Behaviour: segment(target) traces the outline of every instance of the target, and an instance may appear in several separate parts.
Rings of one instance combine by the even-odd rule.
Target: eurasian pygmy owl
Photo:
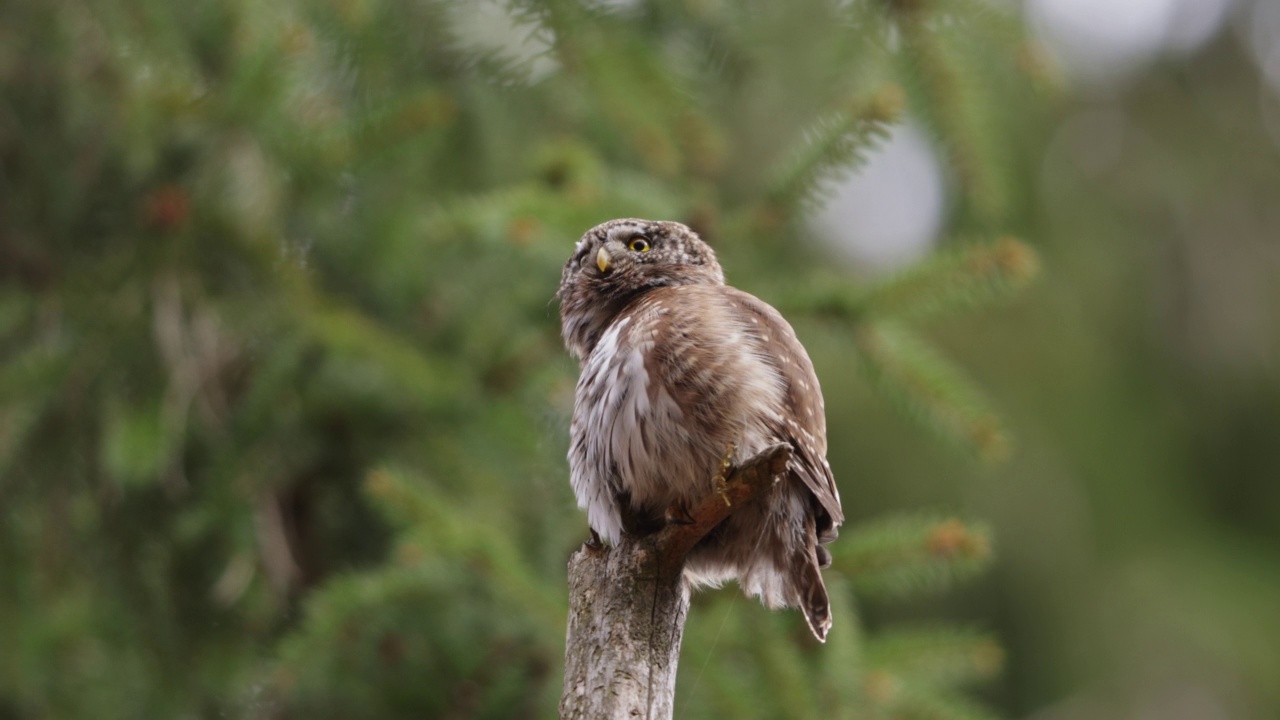
[[[843,518],[838,492],[825,455],[827,447],[823,401],[812,363],[789,324],[771,305],[726,284],[713,250],[688,227],[674,222],[619,218],[591,229],[581,238],[564,269],[559,290],[563,340],[580,362],[569,454],[572,487],[593,531],[615,544],[623,532],[636,533],[657,528],[671,507],[687,507],[711,493],[725,458],[738,463],[781,441],[794,448],[786,475],[758,500],[735,511],[700,542],[687,557],[684,573],[693,585],[716,585],[735,578],[748,596],[759,596],[767,607],[800,607],[817,639],[824,641],[831,624],[829,601],[819,569],[829,566],[831,556],[820,544],[832,541]]]

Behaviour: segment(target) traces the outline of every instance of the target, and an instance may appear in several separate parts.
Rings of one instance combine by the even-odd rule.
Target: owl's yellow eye
[[[648,252],[651,248],[651,246],[647,239],[641,237],[633,238],[628,245],[630,251],[643,253]]]

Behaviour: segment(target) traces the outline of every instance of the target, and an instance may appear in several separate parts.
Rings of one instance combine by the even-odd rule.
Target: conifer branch
[[[958,251],[941,252],[873,286],[855,301],[870,316],[892,318],[929,318],[964,309],[969,309],[1002,299],[1023,288],[1038,274],[1039,264],[1034,250],[1017,239],[1005,237],[988,244],[969,245]]]
[[[820,117],[810,125],[794,148],[783,155],[783,161],[775,172],[767,195],[775,206],[792,208],[818,202],[822,197],[827,181],[843,176],[857,167],[877,144],[888,137],[889,126],[900,116],[905,101],[900,87],[888,84],[867,101],[844,110]]]
[[[939,253],[860,292],[835,283],[804,290],[788,298],[787,308],[851,323],[861,365],[875,387],[915,421],[988,460],[1001,460],[1007,452],[1007,441],[1002,424],[977,387],[958,368],[898,321],[929,319],[999,301],[1026,286],[1040,271],[1036,252],[1020,241],[1008,237],[986,244],[970,245],[958,250]]]
[[[976,386],[956,367],[916,335],[905,328],[888,322],[864,323],[854,334],[862,367],[869,375],[874,387],[883,393],[909,416],[946,439],[973,450],[981,458],[988,461],[1003,460],[1008,450],[1008,440],[1002,423]]]
[[[465,508],[426,491],[423,485],[390,468],[379,468],[366,476],[364,488],[367,497],[395,524],[401,526],[404,535],[394,550],[398,565],[415,568],[432,551],[454,558],[464,558],[484,568],[483,572],[490,580],[494,595],[524,606],[529,613],[538,615],[544,623],[541,627],[553,627],[557,617],[563,609],[562,598],[541,583],[520,556],[519,549],[496,528],[478,527],[474,515]]]
[[[775,484],[784,472],[791,457],[791,446],[784,442],[767,448],[733,469],[726,479],[726,486],[723,492],[714,492],[706,496],[694,507],[689,509],[690,520],[683,523],[669,523],[657,533],[654,542],[659,554],[661,571],[668,574],[682,572],[685,557],[699,541],[740,507],[755,500]]]
[[[868,640],[866,647],[867,662],[871,666],[899,677],[910,677],[912,683],[919,686],[943,689],[954,689],[971,683],[990,679],[999,673],[1004,663],[1004,652],[994,638],[989,634],[966,628],[931,627],[907,627],[887,630]]]
[[[1029,245],[1013,237],[1004,237],[989,243],[967,245],[957,250],[941,251],[860,291],[841,284],[820,285],[793,295],[788,301],[787,308],[856,323],[877,318],[900,320],[932,319],[962,310],[977,308],[1005,299],[1032,282],[1039,274],[1039,257]]]
[[[911,685],[897,682],[896,678],[873,672],[870,677],[879,679],[881,687],[888,688],[889,692],[878,704],[889,716],[903,720],[1000,720],[1000,716],[989,709],[957,694],[932,692],[919,689]]]
[[[969,524],[957,519],[919,518],[900,517],[863,524],[842,537],[837,562],[839,567],[850,574],[860,591],[867,594],[896,597],[922,590],[936,591],[981,570],[991,559],[991,533],[985,526]]]
[[[971,66],[966,53],[958,52],[951,45],[954,33],[952,26],[965,23],[961,17],[934,18],[932,9],[917,1],[900,1],[893,4],[904,43],[913,62],[919,84],[927,103],[928,118],[945,141],[950,160],[977,215],[987,221],[999,219],[1006,211],[1008,199],[997,172],[998,163],[993,161],[1000,151],[988,127],[990,123],[985,114],[992,105],[984,102],[977,79],[982,71]]]

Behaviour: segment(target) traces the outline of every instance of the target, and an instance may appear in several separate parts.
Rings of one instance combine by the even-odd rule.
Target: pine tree
[[[1004,454],[1007,434],[975,383],[927,341],[926,321],[1005,297],[1035,274],[1033,251],[1000,234],[1015,192],[1000,146],[1036,89],[1014,60],[1023,42],[1007,17],[978,1],[580,3],[558,0],[470,4],[437,0],[304,3],[19,0],[0,7],[0,496],[8,516],[0,526],[0,715],[15,717],[547,717],[558,698],[564,621],[564,558],[586,535],[566,482],[563,453],[573,380],[550,300],[572,240],[603,218],[657,216],[690,222],[764,295],[847,349],[869,383],[922,426],[986,459]],[[963,691],[1000,670],[1000,646],[982,631],[944,626],[864,629],[858,603],[946,590],[988,563],[993,539],[983,525],[938,514],[850,523],[838,544],[829,581],[837,629],[826,647],[808,647],[796,617],[768,613],[729,591],[699,597],[689,626],[678,703],[689,716],[979,719],[991,715]],[[832,181],[868,155],[905,112],[922,119],[945,151],[959,189],[955,242],[925,263],[873,284],[819,269],[820,254],[803,243],[806,216]]]

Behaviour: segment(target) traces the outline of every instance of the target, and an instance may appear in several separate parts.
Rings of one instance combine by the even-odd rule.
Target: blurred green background
[[[619,215],[684,220],[715,245],[732,283],[783,308],[812,354],[826,393],[832,462],[850,519],[828,575],[836,606],[832,642],[817,647],[797,613],[768,613],[730,588],[696,597],[682,657],[677,717],[1272,719],[1280,709],[1280,5],[1266,0],[944,0],[318,1],[10,0],[0,5],[0,718],[550,718],[560,693],[567,555],[587,536],[564,463],[576,368],[561,348],[554,292],[571,246],[587,227]]]

